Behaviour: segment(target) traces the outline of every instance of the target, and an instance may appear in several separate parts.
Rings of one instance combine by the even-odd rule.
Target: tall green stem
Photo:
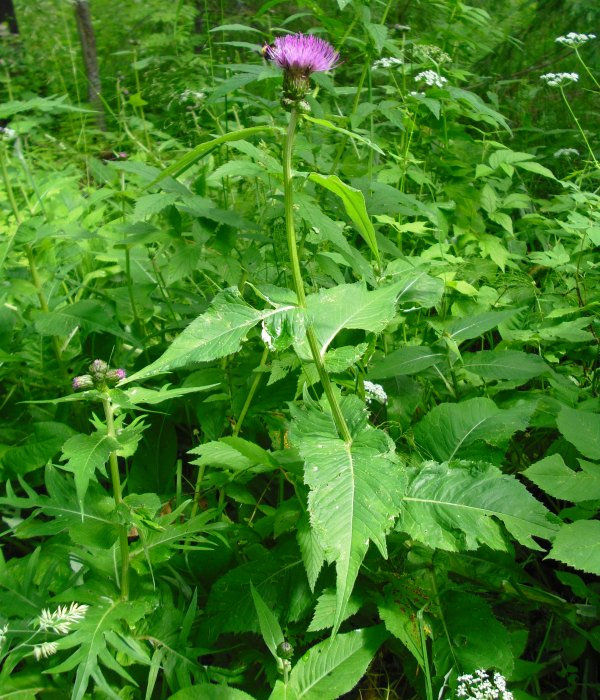
[[[294,222],[292,171],[292,163],[293,147],[295,132],[298,121],[298,113],[296,109],[292,109],[284,143],[283,156],[284,201],[287,243],[292,272],[293,281],[299,307],[306,310],[306,300],[299,260]],[[322,360],[318,341],[311,323],[307,319],[306,334],[312,357],[318,372],[320,380],[326,395],[339,436],[347,443],[352,443],[352,436],[342,413],[330,380]]]
[[[120,584],[121,596],[123,600],[127,600],[129,596],[129,559],[128,528],[127,524],[122,524],[120,528],[119,536],[121,557],[121,579]],[[123,502],[118,463],[116,451],[111,451],[109,458],[109,464],[115,504],[117,509]],[[109,396],[105,394],[102,398],[106,421],[108,438],[116,439],[116,434],[114,424],[114,411]]]

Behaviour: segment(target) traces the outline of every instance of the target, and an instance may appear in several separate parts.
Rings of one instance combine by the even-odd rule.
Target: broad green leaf
[[[312,619],[307,631],[312,632],[319,631],[333,627],[335,618],[337,599],[336,591],[332,589],[326,589],[319,597],[314,611]],[[352,595],[348,601],[343,617],[344,621],[356,613],[362,605],[362,600],[357,595]]]
[[[80,503],[82,503],[90,481],[97,470],[103,470],[111,452],[119,448],[119,442],[102,431],[96,431],[90,435],[78,434],[71,437],[64,445],[62,451],[62,459],[67,463],[60,465],[63,470],[73,472],[77,493]]]
[[[538,174],[548,178],[556,180],[556,178],[552,172],[552,171],[538,163],[534,162],[527,161],[525,162],[520,162],[515,165],[519,168]]]
[[[396,376],[409,375],[416,374],[444,360],[446,354],[432,349],[426,346],[406,346],[394,351],[378,362],[369,370],[369,378],[374,379],[381,379],[392,378]]]
[[[510,380],[524,383],[537,376],[551,371],[549,367],[540,356],[515,350],[487,350],[474,353],[466,353],[462,356],[464,368],[488,381],[499,380]]]
[[[404,606],[396,602],[390,595],[378,605],[378,613],[388,631],[403,643],[406,648],[412,653],[419,665],[423,668],[425,661],[423,655],[420,634],[419,623],[416,614],[411,614],[409,610]]]
[[[363,629],[357,629],[345,634],[341,634],[332,639],[328,639],[314,646],[306,652],[293,668],[290,677],[290,684],[296,691],[298,700],[335,700],[346,693],[350,692],[364,674],[375,654],[387,636],[384,626],[379,626]]]
[[[212,585],[205,611],[207,623],[212,631],[216,630],[219,634],[247,632],[260,632],[254,604],[249,585],[250,579],[265,603],[277,616],[282,626],[304,615],[308,615],[314,601],[303,573],[303,563],[294,540],[287,540],[280,545],[267,551],[261,548],[253,552],[253,556],[247,562],[229,570]]]
[[[35,323],[36,329],[41,335],[68,336],[78,328],[82,330],[83,334],[96,333],[107,333],[124,339],[129,342],[134,342],[131,335],[123,331],[115,320],[112,308],[107,304],[91,299],[86,299],[46,313],[40,313],[37,317]]]
[[[509,631],[495,617],[489,604],[481,597],[460,590],[448,590],[440,598],[440,623],[434,642],[434,662],[439,675],[444,675],[449,669],[458,666],[457,671],[471,673],[478,668],[495,668],[508,675],[513,671],[514,659]]]
[[[295,306],[289,305],[272,309],[256,310],[247,304],[236,289],[230,289],[218,294],[207,311],[192,322],[175,340],[160,358],[124,381],[120,385],[202,362],[208,362],[238,351],[248,332],[261,321],[277,314],[292,310]]]
[[[421,449],[433,458],[441,462],[459,457],[498,463],[502,460],[510,439],[515,432],[524,430],[535,407],[535,403],[524,403],[504,410],[498,408],[491,399],[480,397],[456,403],[445,403],[436,405],[414,428],[415,441]]]
[[[591,574],[600,575],[600,520],[580,520],[573,523],[563,525],[558,532],[548,557]]]
[[[173,205],[179,198],[178,193],[164,192],[142,195],[137,201],[134,210],[133,217],[134,221],[142,220],[159,213],[169,206]]]
[[[466,317],[452,322],[446,326],[445,333],[453,340],[459,343],[465,340],[473,339],[494,328],[500,324],[518,313],[518,309],[511,309],[500,311],[491,311]]]
[[[557,418],[557,426],[564,437],[576,447],[581,454],[591,459],[600,459],[600,414],[591,413],[563,406]]]
[[[169,700],[255,700],[252,696],[241,690],[230,686],[205,683],[196,684],[192,687],[184,688],[169,696]]]
[[[291,443],[298,448],[305,465],[304,479],[310,489],[308,503],[312,527],[323,548],[327,560],[336,563],[337,583],[337,601],[333,626],[334,634],[339,628],[361,564],[371,540],[377,546],[382,556],[387,557],[385,536],[391,527],[400,507],[404,477],[402,468],[394,452],[394,445],[385,433],[368,425],[364,405],[356,396],[347,396],[342,399],[342,410],[353,435],[352,443],[348,444],[339,438],[331,415],[320,411],[313,405],[291,406],[293,420],[290,431]]]
[[[529,467],[521,473],[551,496],[558,499],[579,502],[590,500],[600,499],[600,466],[580,459],[581,471],[575,471],[566,465],[560,454],[554,454],[539,461]]]
[[[372,223],[367,212],[363,193],[359,190],[346,184],[335,175],[324,176],[317,173],[311,173],[308,178],[337,195],[341,199],[347,214],[351,218],[354,223],[377,260],[380,260],[380,256],[375,231]]]
[[[321,348],[321,356],[324,357],[329,347],[339,332],[344,328],[357,329],[378,333],[384,330],[395,316],[397,300],[403,288],[401,282],[369,291],[363,283],[341,285],[307,296],[307,316],[314,329]],[[301,356],[310,357],[307,344],[303,336],[296,341],[298,351]]]
[[[271,610],[265,603],[250,580],[251,592],[259,623],[262,636],[268,648],[275,659],[278,659],[277,647],[284,641],[284,637],[281,628],[277,619]]]
[[[495,549],[503,550],[507,548],[498,521],[502,522],[511,535],[522,544],[536,550],[540,549],[533,536],[552,540],[557,530],[557,526],[544,506],[535,499],[515,477],[504,474],[493,465],[460,462],[452,464],[427,463],[421,468],[410,469],[409,483],[403,499],[404,503],[396,529],[406,532],[413,538],[433,548],[455,551],[476,549],[480,544]]]
[[[277,680],[272,692],[268,699],[269,700],[298,700],[297,692],[288,684],[284,684],[282,680]]]
[[[31,428],[31,436],[24,442],[9,448],[2,455],[1,462],[3,467],[13,473],[22,475],[44,466],[50,459],[59,452],[65,441],[74,435],[74,431],[68,426],[63,423],[48,421],[35,423]]]

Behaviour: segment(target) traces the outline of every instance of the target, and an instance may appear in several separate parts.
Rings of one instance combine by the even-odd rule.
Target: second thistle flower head
[[[276,38],[273,44],[265,47],[262,51],[267,58],[284,71],[284,105],[289,106],[300,102],[310,89],[309,76],[315,72],[324,72],[332,69],[339,63],[339,53],[326,41],[316,36],[299,33]]]

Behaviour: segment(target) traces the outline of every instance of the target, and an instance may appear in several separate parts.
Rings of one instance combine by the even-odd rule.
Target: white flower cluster
[[[573,47],[577,47],[587,42],[588,41],[596,38],[596,35],[592,33],[588,34],[572,32],[569,32],[567,35],[556,37],[555,41],[561,44]]]
[[[541,80],[547,83],[547,85],[552,87],[561,86],[567,84],[571,82],[576,82],[579,80],[579,76],[576,72],[570,73],[566,73],[548,73],[540,76]]]
[[[434,45],[416,45],[413,50],[416,57],[423,61],[430,60],[436,64],[450,63],[452,59],[449,54],[448,54],[439,47]]]
[[[442,88],[447,82],[447,79],[436,72],[432,70],[427,70],[417,74],[414,78],[416,82],[424,81],[428,86],[434,86]]]
[[[420,91],[410,91],[409,95],[412,97],[425,97],[425,93]]]
[[[0,126],[0,134],[4,140],[11,141],[15,140],[17,137],[17,132],[9,127],[4,127]]]
[[[364,381],[364,387],[366,396],[366,400],[369,405],[373,400],[374,400],[382,404],[386,404],[388,399],[387,395],[385,391],[381,385],[368,381]]]
[[[33,651],[34,656],[36,660],[49,657],[57,652],[58,646],[56,642],[45,642],[34,646]]]
[[[8,631],[8,625],[4,625],[3,627],[0,627],[0,650],[3,645],[6,638],[6,635]]]
[[[179,96],[179,101],[183,103],[193,102],[194,103],[198,103],[202,101],[206,97],[206,93],[201,91],[194,91],[190,89],[185,89]]]
[[[574,148],[560,148],[553,154],[555,158],[578,156],[580,152]]]
[[[43,609],[40,615],[37,619],[37,624],[41,631],[51,631],[57,634],[63,635],[68,633],[73,625],[77,623],[83,619],[88,609],[88,605],[80,605],[74,602],[69,607],[65,606],[59,606],[56,611],[52,613],[47,609]]]
[[[394,66],[401,65],[405,62],[402,59],[394,57],[385,57],[387,58],[382,58],[374,62],[371,69],[386,68],[390,68]]]
[[[499,673],[495,671],[491,679],[487,671],[480,669],[473,674],[462,675],[457,679],[459,683],[456,694],[456,698],[463,698],[466,700],[514,700],[513,695],[506,687],[506,679]]]

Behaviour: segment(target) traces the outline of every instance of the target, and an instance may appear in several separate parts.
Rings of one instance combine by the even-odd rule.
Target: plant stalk
[[[292,161],[294,137],[299,115],[296,109],[292,108],[287,132],[284,140],[283,159],[284,200],[287,243],[292,272],[293,282],[299,307],[306,311],[306,299],[299,260],[294,220],[292,171]],[[307,319],[306,335],[312,357],[318,372],[320,380],[326,395],[339,436],[349,445],[352,441],[352,436],[343,415],[328,374],[320,354],[319,344],[313,328]]]
[[[129,598],[129,557],[128,528],[127,524],[122,524],[120,528],[119,538],[120,542],[121,560],[121,579],[120,583],[121,597],[124,601]],[[115,451],[111,451],[109,457],[109,464],[115,505],[117,509],[123,501],[117,455]],[[114,413],[110,398],[106,393],[102,399],[106,421],[108,437],[116,439],[116,434],[114,424]]]

